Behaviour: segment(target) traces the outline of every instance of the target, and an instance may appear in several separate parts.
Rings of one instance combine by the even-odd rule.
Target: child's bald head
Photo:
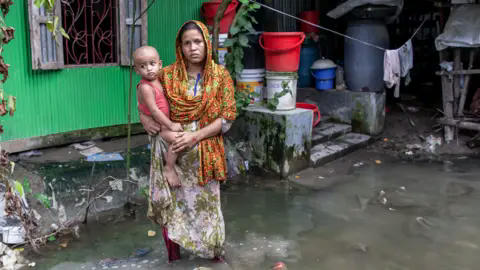
[[[133,54],[134,64],[136,65],[139,61],[139,60],[147,58],[153,58],[157,60],[160,60],[159,54],[155,48],[150,46],[141,46],[135,50]]]

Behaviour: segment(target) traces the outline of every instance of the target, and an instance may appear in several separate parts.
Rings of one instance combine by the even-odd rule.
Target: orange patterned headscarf
[[[176,61],[171,65],[165,67],[160,75],[160,79],[170,105],[170,116],[172,121],[182,123],[189,123],[193,121],[199,121],[200,128],[207,126],[215,120],[221,118],[228,120],[234,120],[236,115],[236,108],[234,96],[234,89],[233,82],[228,71],[222,66],[215,63],[212,59],[212,47],[207,27],[202,23],[198,21],[187,21],[184,25],[190,22],[194,23],[201,28],[206,47],[206,59],[203,74],[202,94],[195,97],[187,95],[189,85],[186,65],[182,50],[180,31],[177,35],[176,42]],[[216,180],[221,181],[226,179],[226,163],[223,139],[222,134],[217,135],[203,140],[199,143],[199,156],[200,164],[198,177],[200,185],[204,185],[211,180]]]

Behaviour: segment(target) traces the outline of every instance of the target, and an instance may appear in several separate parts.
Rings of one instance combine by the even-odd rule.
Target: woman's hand
[[[148,134],[152,136],[157,134],[161,129],[161,128],[160,124],[156,122],[153,118],[142,113],[139,113],[140,120],[144,128]]]
[[[182,151],[188,148],[191,148],[197,144],[200,140],[198,132],[179,132],[176,137],[171,147],[172,147],[173,152],[177,153]]]

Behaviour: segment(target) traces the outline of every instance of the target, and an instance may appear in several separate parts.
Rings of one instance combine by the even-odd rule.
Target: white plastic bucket
[[[291,92],[286,94],[279,98],[279,102],[277,106],[277,110],[294,110],[296,107],[297,83],[297,74],[288,72],[266,72],[266,98],[271,99],[274,97],[275,93],[279,93],[283,91],[282,84],[284,82],[288,83],[288,87],[290,88]]]
[[[253,92],[257,94],[251,100],[250,104],[260,104],[263,100],[265,83],[264,82],[265,73],[265,69],[244,69],[241,74],[237,74],[236,79],[237,88],[244,91]]]
[[[2,228],[2,242],[8,244],[17,244],[25,242],[25,231],[23,227],[24,226],[18,225],[20,226],[6,226]]]

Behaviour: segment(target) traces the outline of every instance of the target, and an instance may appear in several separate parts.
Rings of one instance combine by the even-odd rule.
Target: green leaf
[[[237,40],[237,38],[228,38],[224,43],[224,47],[232,47]]]
[[[18,192],[21,197],[25,196],[24,195],[24,191],[23,187],[21,183],[17,181],[14,181],[15,188],[17,192]]]
[[[232,53],[234,56],[236,60],[240,60],[241,61],[244,55],[243,49],[240,47],[234,47]]]
[[[249,3],[249,1],[247,0],[238,0],[243,4],[248,5]]]
[[[249,21],[247,20],[245,16],[239,16],[238,18],[237,16],[236,26],[238,26],[239,28],[246,27],[244,26],[248,25]]]
[[[243,65],[240,59],[236,59],[235,62],[235,73],[240,74],[243,70]]]
[[[262,8],[261,7],[258,3],[254,3],[253,6],[253,8],[258,9]]]
[[[249,16],[251,21],[255,24],[258,24],[258,21],[254,18],[256,17],[250,16]]]
[[[51,207],[51,203],[49,197],[44,194],[38,193],[33,196],[42,203],[44,207],[48,209],[49,208]]]
[[[240,33],[240,27],[239,27],[236,25],[232,25],[230,28],[230,33],[232,36],[236,35],[239,31]]]
[[[61,26],[59,29],[59,30],[62,36],[63,36],[67,39],[69,40],[71,38],[69,36]]]
[[[47,9],[52,10],[53,10],[54,4],[55,4],[55,0],[48,0],[47,2],[48,6],[47,4]]]
[[[250,32],[255,31],[251,22],[246,22],[248,23],[244,25],[244,28],[245,30]]]
[[[58,26],[59,18],[60,17],[56,16],[54,18],[53,28],[55,32]]]
[[[249,47],[248,43],[249,41],[247,35],[243,34],[239,34],[239,36],[238,40],[241,46],[244,47]]]
[[[53,234],[52,236],[50,236],[46,239],[51,242],[56,240],[56,238]]]
[[[46,0],[35,0],[34,3],[35,6],[39,8],[43,6]]]
[[[25,193],[30,193],[32,192],[31,187],[29,180],[25,177],[23,182],[23,186]]]
[[[53,21],[50,21],[50,20],[46,22],[46,24],[47,30],[53,33],[54,31],[55,30]]]

